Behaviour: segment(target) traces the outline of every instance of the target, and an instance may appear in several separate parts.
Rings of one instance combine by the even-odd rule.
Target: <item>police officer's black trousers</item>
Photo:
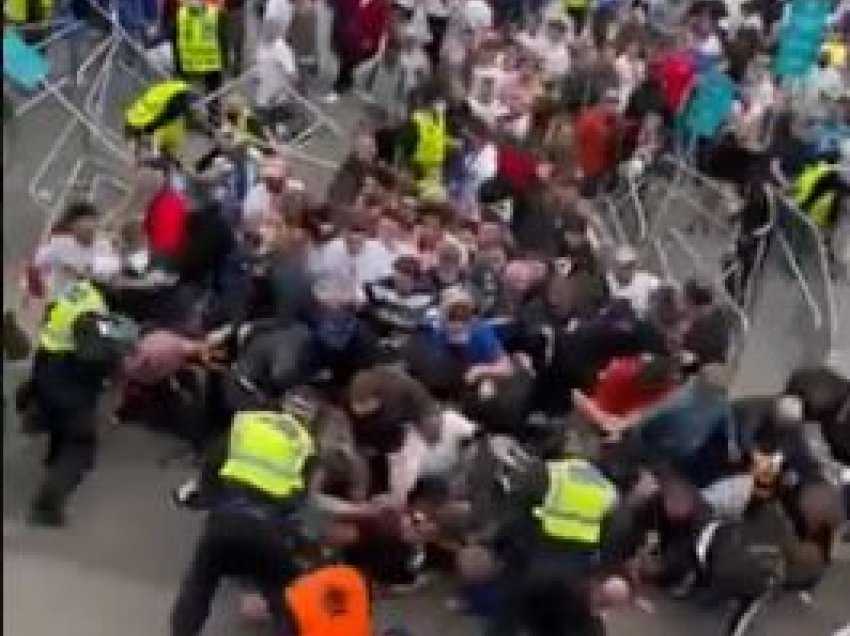
[[[36,496],[33,507],[36,512],[52,514],[61,514],[65,501],[82,480],[84,476],[94,465],[96,449],[96,406],[101,384],[98,377],[82,373],[79,365],[71,357],[51,355],[38,351],[32,371],[33,385],[43,428],[49,435],[48,449],[45,461],[47,475]]]
[[[247,511],[227,510],[210,513],[189,570],[183,582],[171,616],[171,636],[193,636],[201,632],[220,581],[224,576],[251,582],[263,593],[277,622],[284,621],[283,602],[284,586],[297,575],[289,542],[280,526]]]

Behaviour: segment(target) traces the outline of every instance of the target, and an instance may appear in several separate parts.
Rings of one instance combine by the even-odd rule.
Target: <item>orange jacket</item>
[[[359,571],[347,566],[327,566],[300,577],[287,587],[284,593],[284,600],[298,629],[298,636],[371,636],[372,632],[369,591],[366,583]]]

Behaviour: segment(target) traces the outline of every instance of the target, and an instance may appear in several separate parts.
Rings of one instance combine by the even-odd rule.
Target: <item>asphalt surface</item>
[[[175,450],[175,442],[129,425],[103,433],[97,468],[74,497],[69,508],[69,527],[59,531],[31,528],[23,522],[27,505],[41,477],[42,440],[21,437],[13,412],[4,410],[3,489],[3,632],[13,636],[40,636],[60,632],[65,636],[153,636],[167,634],[167,616],[182,574],[188,564],[201,519],[197,514],[172,509],[167,496],[170,488],[192,473],[189,467],[177,465],[160,466],[160,459]],[[4,130],[3,236],[4,308],[17,307],[18,299],[14,283],[21,263],[29,256],[51,214],[34,203],[28,193],[29,182],[66,121],[64,113],[52,106],[43,104],[17,123],[14,131]],[[736,387],[741,395],[777,388],[792,365],[804,358],[827,354],[794,282],[777,263],[766,272]],[[850,563],[844,553],[817,591],[814,606],[805,606],[792,596],[776,600],[762,615],[750,633],[754,636],[828,636],[850,620]],[[379,602],[378,613],[382,626],[407,625],[415,636],[466,636],[480,633],[475,623],[451,611],[446,604],[452,589],[440,584],[413,597]],[[616,611],[607,617],[612,636],[711,636],[718,634],[720,613],[658,598],[653,614],[634,609]],[[263,630],[242,624],[236,613],[236,590],[226,585],[221,591],[205,634],[212,636],[263,634]],[[837,288],[836,336],[831,345],[835,363],[847,369],[850,355],[850,292],[845,284]],[[55,198],[77,158],[85,154],[78,138],[68,145],[38,189]],[[319,134],[311,147],[324,158],[340,159],[344,154],[349,140]],[[360,117],[360,111],[348,102],[329,111],[349,129]],[[320,189],[328,175],[296,164],[295,173],[312,188]],[[4,395],[8,396],[26,370],[20,366],[4,366]],[[712,253],[714,240],[697,234],[693,241],[707,253]],[[130,171],[110,159],[110,172],[128,179]],[[101,196],[106,206],[116,197],[106,189]],[[676,272],[687,269],[686,259],[676,262]]]

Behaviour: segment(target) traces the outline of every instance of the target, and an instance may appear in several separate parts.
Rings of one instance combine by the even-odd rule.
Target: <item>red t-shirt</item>
[[[681,108],[696,77],[696,69],[693,58],[688,52],[673,52],[661,58],[655,68],[656,76],[661,83],[666,103],[671,112],[677,113]]]
[[[164,188],[157,193],[149,205],[145,219],[144,226],[149,248],[152,253],[167,256],[175,256],[182,250],[185,243],[188,209],[185,199],[177,192],[170,188]]]
[[[337,45],[345,55],[357,59],[366,59],[373,56],[377,52],[381,42],[389,30],[391,12],[387,0],[338,0],[335,9],[335,25]]]
[[[532,154],[510,146],[499,146],[497,150],[497,175],[504,179],[518,192],[524,192],[530,190],[536,182],[538,162]]]
[[[575,127],[576,143],[579,167],[586,178],[591,178],[599,176],[614,166],[615,156],[616,115],[607,106],[599,105],[584,110],[579,116]]]
[[[654,387],[643,386],[638,380],[638,375],[642,365],[640,356],[624,358],[615,358],[601,373],[591,393],[591,397],[600,409],[612,415],[623,416],[651,405],[665,395],[674,387],[673,383]]]

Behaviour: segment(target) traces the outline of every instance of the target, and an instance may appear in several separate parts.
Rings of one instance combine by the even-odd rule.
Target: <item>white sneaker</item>
[[[323,99],[323,103],[330,105],[338,103],[340,99],[340,97],[338,93],[332,91],[326,95]]]

